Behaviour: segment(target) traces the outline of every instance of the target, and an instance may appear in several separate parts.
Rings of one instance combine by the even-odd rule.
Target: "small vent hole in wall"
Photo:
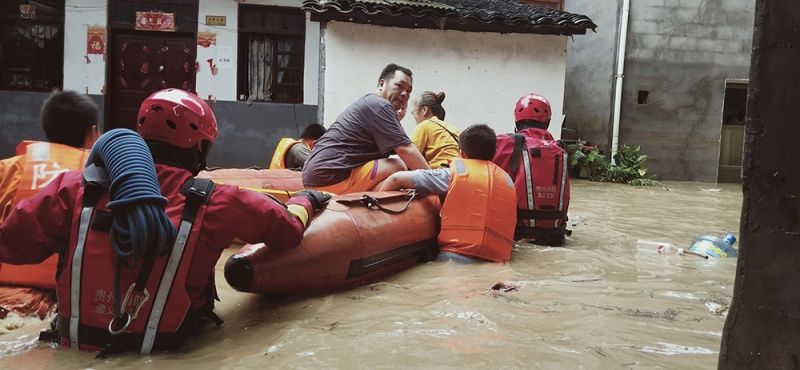
[[[639,90],[638,92],[638,96],[637,100],[639,105],[644,105],[648,104],[647,99],[648,101],[649,91],[645,90]]]

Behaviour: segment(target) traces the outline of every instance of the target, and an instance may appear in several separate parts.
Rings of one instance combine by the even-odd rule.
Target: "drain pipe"
[[[615,76],[615,90],[612,133],[611,154],[611,160],[613,164],[617,164],[614,158],[618,151],[619,141],[619,131],[621,107],[622,90],[624,75],[624,66],[626,50],[630,4],[630,0],[623,0],[622,12],[620,19],[620,28],[617,61],[617,68]]]

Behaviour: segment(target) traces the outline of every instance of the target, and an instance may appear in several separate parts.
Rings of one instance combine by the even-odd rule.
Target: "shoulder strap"
[[[510,169],[513,175],[516,173],[519,167],[520,156],[523,150],[525,150],[525,137],[521,134],[516,133],[512,135],[514,139],[514,148],[511,160]]]
[[[177,237],[161,279],[145,330],[140,353],[149,354],[153,349],[161,317],[165,309],[167,300],[181,260],[198,211],[203,204],[207,204],[213,192],[215,185],[211,179],[191,178],[183,186],[181,191],[186,197],[186,201],[182,215]]]
[[[84,181],[83,182],[84,189],[83,204],[84,207],[94,207],[107,190],[110,184],[109,177],[104,167],[99,167],[94,164],[91,164],[84,169],[83,174]]]
[[[429,120],[434,123],[440,127],[449,134],[455,140],[456,144],[460,144],[458,136],[457,136],[443,125],[438,122],[437,122],[433,120]]]
[[[182,187],[181,191],[186,197],[186,203],[182,215],[182,220],[186,221],[193,222],[201,205],[207,204],[210,199],[216,184],[212,180],[203,178],[191,178]]]

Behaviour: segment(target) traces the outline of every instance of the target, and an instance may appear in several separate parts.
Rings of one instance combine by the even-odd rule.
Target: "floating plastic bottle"
[[[649,250],[661,255],[672,255],[676,254],[680,255],[684,252],[683,248],[676,247],[676,246],[670,243],[656,241],[644,240],[637,240],[636,243],[637,248],[641,250]]]
[[[707,235],[700,235],[693,241],[688,251],[693,254],[715,258],[720,258],[733,257],[737,256],[737,251],[732,247],[737,238],[731,233],[729,233],[723,238]]]

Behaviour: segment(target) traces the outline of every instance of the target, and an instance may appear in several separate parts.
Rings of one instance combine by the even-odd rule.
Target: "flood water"
[[[736,259],[704,260],[693,256],[659,255],[653,250],[636,250],[635,239],[651,239],[686,247],[697,234],[738,233],[741,202],[741,186],[691,183],[667,183],[668,189],[574,181],[570,213],[573,235],[563,249],[518,244],[509,264],[460,265],[454,262],[431,262],[367,286],[333,294],[278,300],[233,291],[222,278],[223,259],[217,264],[220,299],[217,311],[226,324],[209,330],[187,344],[182,352],[149,356],[128,355],[96,360],[92,354],[53,348],[35,341],[36,333],[46,325],[38,320],[27,320],[22,328],[0,335],[0,367],[29,370],[49,368],[159,368],[174,367],[199,369],[280,368],[454,368],[637,369],[715,368],[727,307],[731,300]],[[519,289],[505,294],[488,288],[499,281],[515,284]]]

